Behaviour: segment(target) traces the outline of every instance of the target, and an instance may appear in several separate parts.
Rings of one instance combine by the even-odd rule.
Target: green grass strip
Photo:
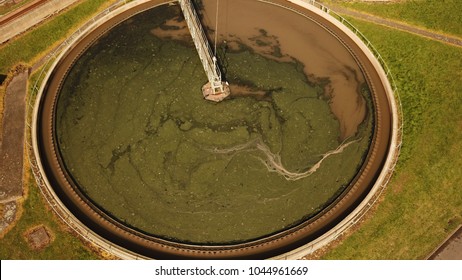
[[[462,25],[461,0],[416,0],[398,1],[393,3],[367,2],[354,1],[350,2],[329,0],[323,2],[340,4],[344,7],[366,12],[372,14],[385,18],[389,18],[415,25],[422,26],[426,28],[440,32],[458,36],[462,36]]]
[[[39,27],[32,30],[4,45],[0,47],[0,73],[5,73],[14,65],[20,62],[33,63],[36,58],[42,54],[52,46],[55,46],[58,42],[62,41],[74,30],[84,22],[88,20],[91,16],[105,5],[114,1],[102,0],[87,0],[78,5],[66,12],[48,21]]]

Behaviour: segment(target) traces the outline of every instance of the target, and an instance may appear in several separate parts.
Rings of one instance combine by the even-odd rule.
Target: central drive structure
[[[202,87],[202,91],[205,99],[217,102],[221,101],[229,96],[230,92],[228,83],[222,80],[222,76],[221,71],[218,65],[216,56],[213,52],[211,48],[193,4],[190,0],[178,0],[186,22],[193,40],[209,82]]]

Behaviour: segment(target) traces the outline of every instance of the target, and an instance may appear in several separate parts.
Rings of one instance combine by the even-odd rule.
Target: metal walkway
[[[222,80],[222,75],[218,65],[216,56],[214,55],[197,14],[194,6],[191,0],[178,0],[186,21],[188,27],[201,61],[209,82],[202,87],[202,91],[205,99],[220,102],[230,94],[228,84]]]

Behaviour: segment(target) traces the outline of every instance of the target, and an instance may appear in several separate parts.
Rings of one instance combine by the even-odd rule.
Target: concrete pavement
[[[29,12],[24,14],[19,17],[0,26],[0,45],[12,38],[20,34],[34,26],[38,24],[52,15],[57,13],[70,5],[80,0],[49,0]]]
[[[443,242],[428,258],[430,260],[462,260],[462,224],[458,229]]]
[[[3,130],[1,134],[0,143],[0,203],[5,203],[13,201],[23,196],[23,171],[24,149],[25,126],[26,116],[26,106],[25,102],[27,90],[28,72],[24,71],[15,76],[10,83],[7,88],[4,102],[5,106],[3,114],[2,125]]]

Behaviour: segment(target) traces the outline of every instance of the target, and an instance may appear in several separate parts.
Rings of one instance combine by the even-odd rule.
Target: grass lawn
[[[51,259],[55,260],[66,259],[96,259],[99,257],[93,252],[77,238],[74,235],[70,230],[60,224],[52,211],[47,205],[42,195],[36,185],[32,174],[29,174],[26,184],[28,185],[28,195],[24,202],[21,217],[15,226],[0,242],[0,259]],[[43,225],[51,231],[52,238],[52,242],[48,247],[38,250],[33,250],[29,245],[24,234],[30,229],[38,225]]]
[[[402,153],[393,179],[389,185],[382,202],[372,216],[359,229],[339,246],[323,257],[327,259],[423,259],[458,226],[462,223],[462,194],[460,182],[462,181],[462,124],[462,48],[453,47],[402,32],[365,22],[353,20],[351,21],[364,33],[377,48],[394,73],[401,96],[404,114],[404,135]]]
[[[340,4],[345,7],[373,14],[381,17],[393,19],[415,25],[420,26],[440,32],[458,36],[462,36],[462,17],[461,6],[462,2],[459,0],[412,0],[400,1],[393,3],[379,3],[355,1],[326,0],[321,2]]]

